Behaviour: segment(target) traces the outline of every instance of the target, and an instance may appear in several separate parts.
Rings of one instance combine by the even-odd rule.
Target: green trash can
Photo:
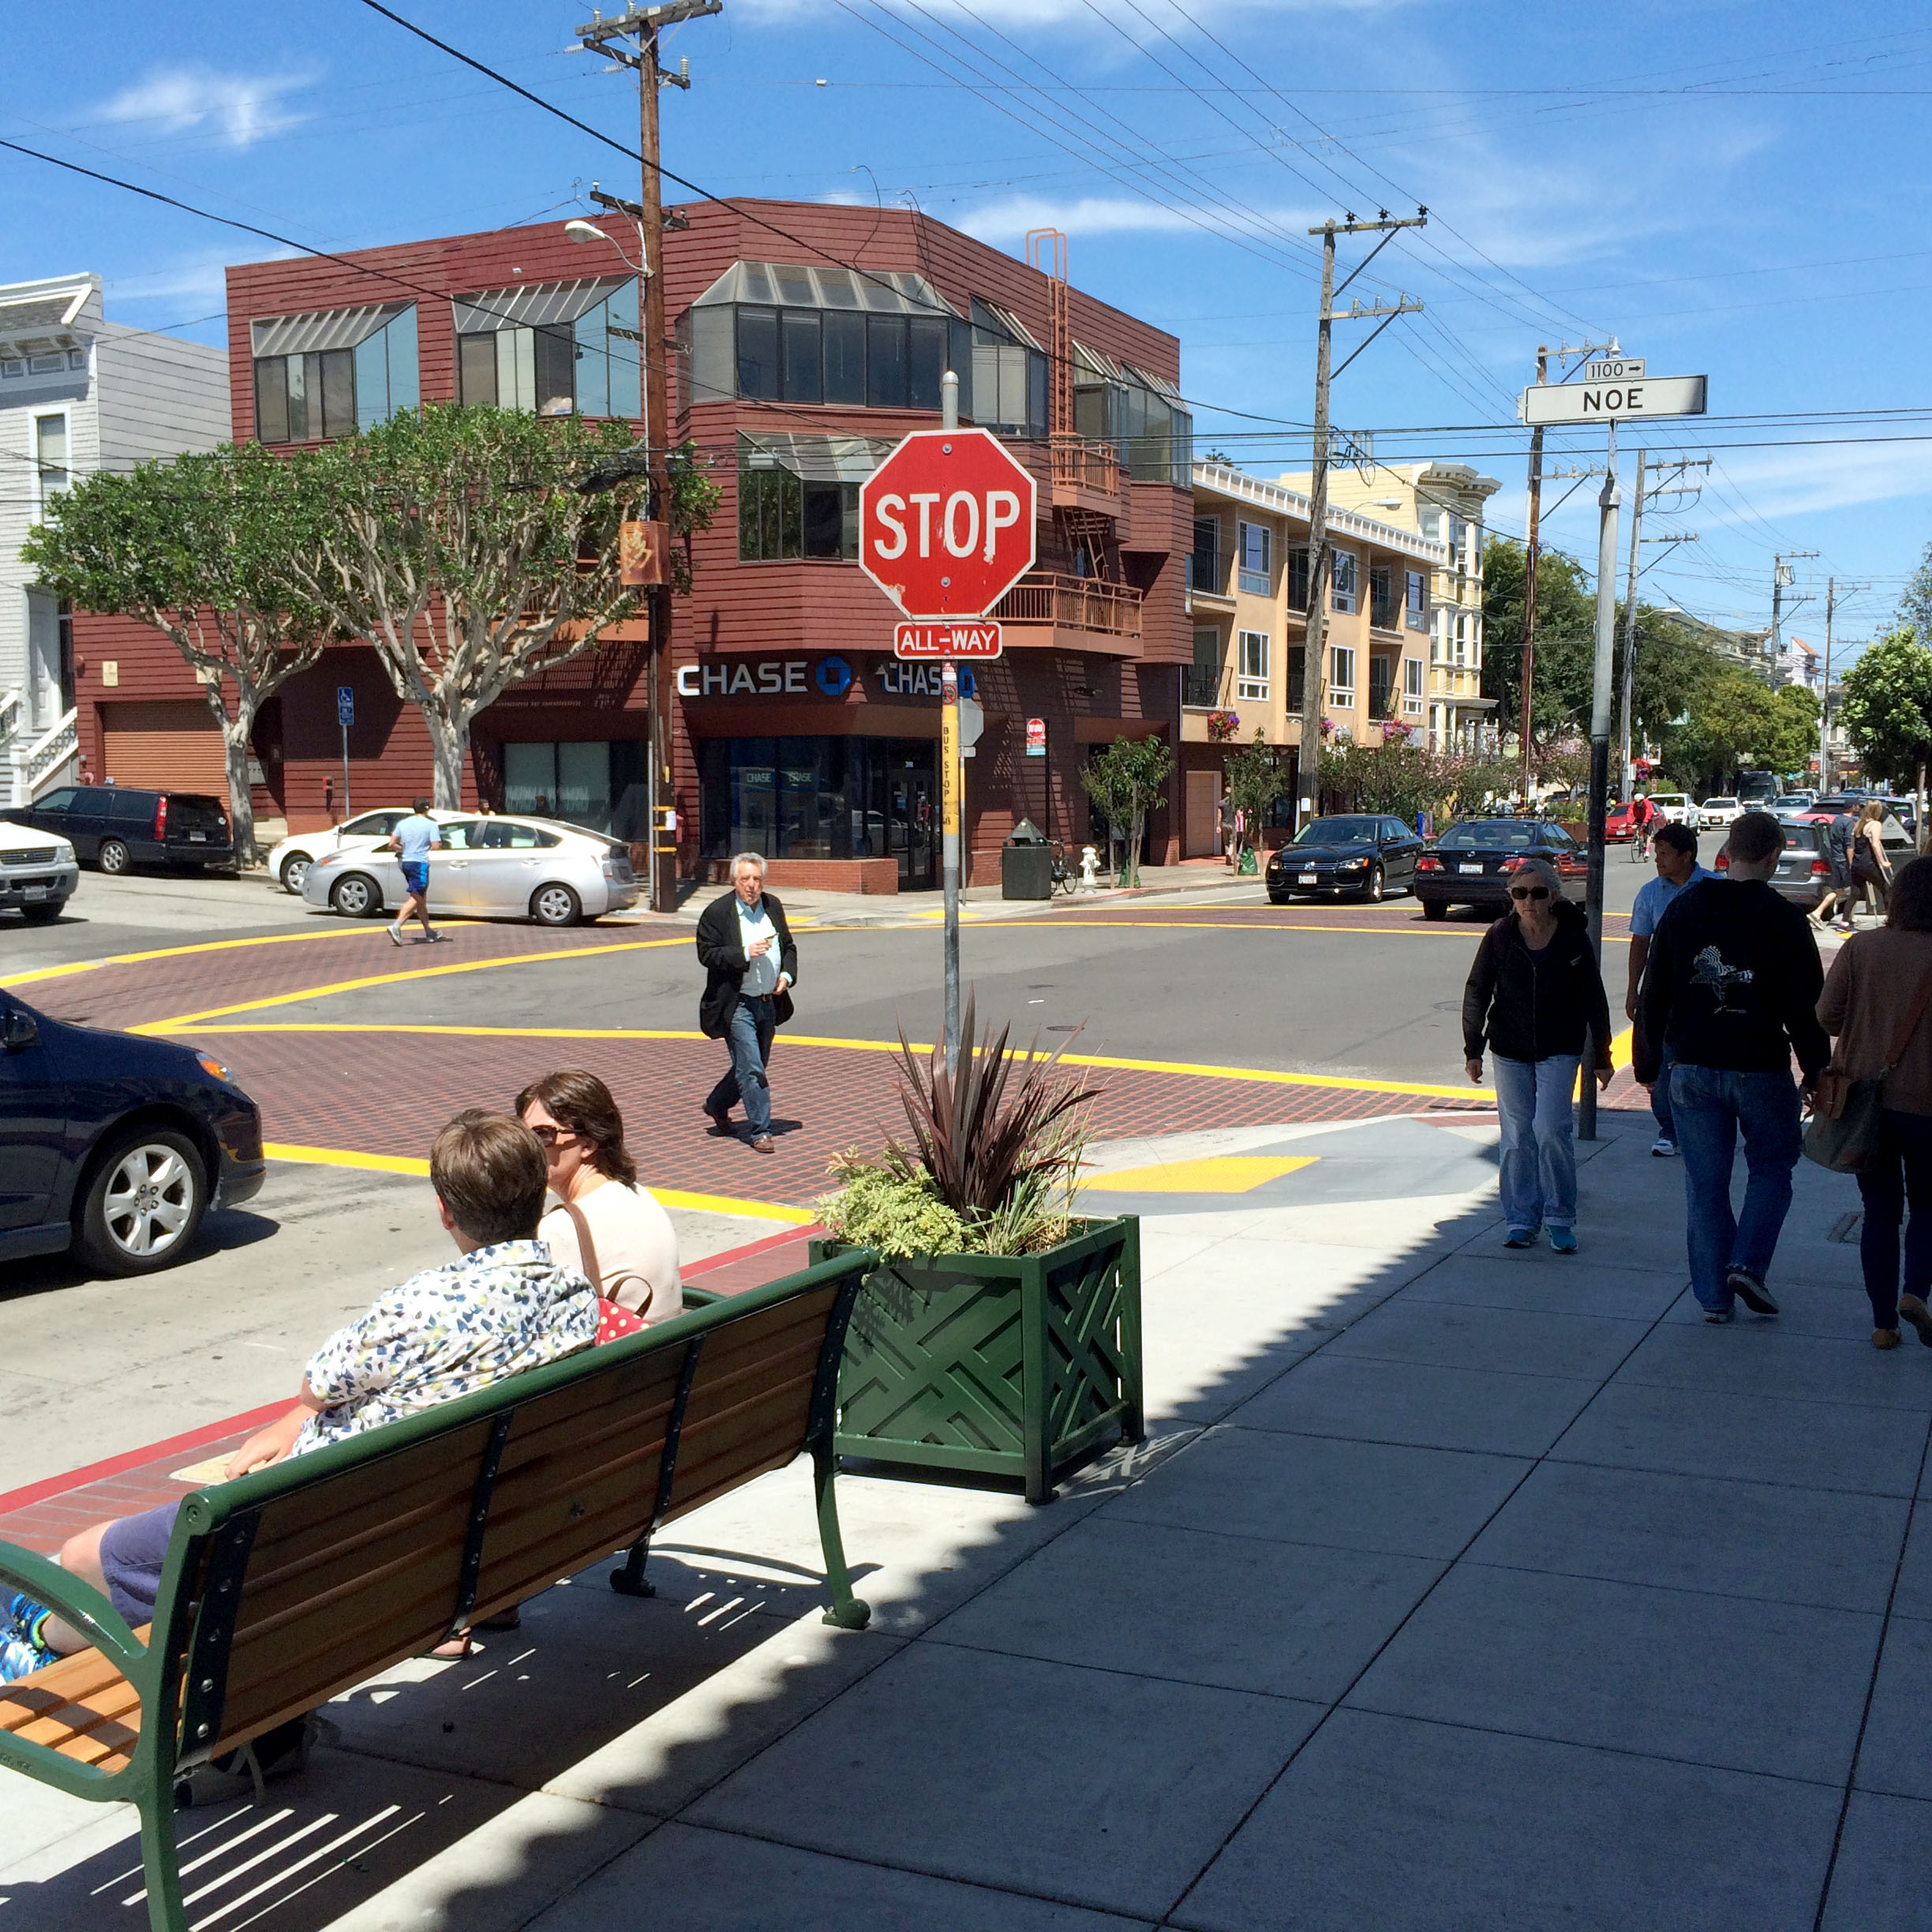
[[[1028,819],[1020,819],[1002,847],[1002,900],[1048,900],[1052,896],[1052,862],[1050,846],[1043,833]]]

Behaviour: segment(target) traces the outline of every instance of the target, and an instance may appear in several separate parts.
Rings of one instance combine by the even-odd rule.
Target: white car
[[[0,909],[17,908],[28,923],[49,923],[56,919],[79,882],[75,848],[69,841],[55,834],[0,819]]]
[[[438,814],[442,846],[429,855],[429,910],[432,916],[525,919],[548,926],[568,926],[631,907],[639,890],[623,844],[581,828],[548,820],[495,815]],[[350,849],[324,852],[313,859],[305,874],[301,896],[309,906],[352,917],[373,916],[399,908],[406,894],[398,856],[373,842]]]
[[[301,897],[304,881],[311,864],[318,856],[346,851],[361,851],[380,845],[390,837],[397,824],[412,814],[410,807],[367,811],[335,826],[290,836],[277,844],[268,855],[268,864],[271,878],[294,896]],[[432,810],[428,815],[439,822],[459,818],[462,814]]]
[[[1657,818],[1661,821],[1685,825],[1697,829],[1700,822],[1698,808],[1687,794],[1653,792],[1648,796]]]
[[[1734,796],[1720,796],[1705,799],[1698,810],[1698,823],[1702,829],[1728,828],[1746,810],[1740,799]]]

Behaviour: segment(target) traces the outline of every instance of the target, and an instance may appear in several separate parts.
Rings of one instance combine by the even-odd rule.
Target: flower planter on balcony
[[[1114,1441],[1144,1438],[1138,1217],[1131,1216],[1080,1222],[1079,1234],[1044,1253],[1020,1257],[948,1255],[883,1264],[869,1276],[852,1312],[840,1377],[837,1452],[912,1473],[923,1470],[1020,1481],[1030,1503],[1046,1503],[1065,1473]],[[814,1262],[841,1251],[841,1244],[814,1241]]]

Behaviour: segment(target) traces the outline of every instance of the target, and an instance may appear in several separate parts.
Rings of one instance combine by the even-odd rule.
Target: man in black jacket
[[[732,1066],[702,1104],[721,1136],[733,1133],[729,1110],[742,1097],[745,1115],[744,1139],[756,1152],[773,1152],[768,1061],[775,1029],[793,1016],[789,990],[797,975],[797,952],[782,908],[776,897],[763,891],[765,860],[759,854],[746,852],[732,862],[733,892],[709,905],[698,923],[695,945],[709,976],[700,1006],[700,1028],[707,1036],[728,1041]]]
[[[1647,1088],[1657,1080],[1666,1046],[1672,1062],[1669,1099],[1686,1171],[1687,1245],[1693,1290],[1711,1323],[1730,1322],[1736,1299],[1761,1316],[1779,1312],[1764,1282],[1792,1195],[1791,1175],[1801,1150],[1799,1092],[1789,1071],[1795,1051],[1807,1089],[1829,1059],[1830,1043],[1815,1014],[1824,975],[1807,917],[1767,884],[1784,848],[1784,828],[1768,814],[1748,811],[1732,823],[1724,861],[1727,876],[1693,885],[1670,904],[1657,930],[1646,965],[1633,1045],[1635,1077]],[[1735,1143],[1741,1130],[1749,1174],[1742,1216],[1733,1216],[1729,1195]]]

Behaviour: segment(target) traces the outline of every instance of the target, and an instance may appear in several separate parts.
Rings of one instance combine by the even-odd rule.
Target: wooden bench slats
[[[82,1652],[0,1688],[0,1729],[104,1772],[125,1769],[139,1735],[140,1699],[136,1689],[108,1658],[92,1650]]]

